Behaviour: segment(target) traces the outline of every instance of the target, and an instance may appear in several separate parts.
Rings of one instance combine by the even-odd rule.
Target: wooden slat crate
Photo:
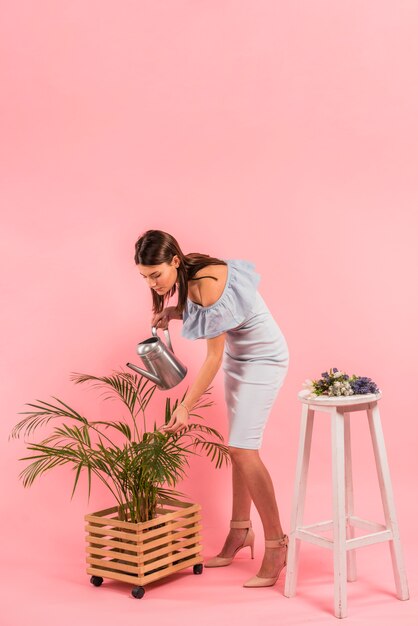
[[[117,519],[118,506],[85,515],[87,537],[87,574],[142,585],[158,580],[180,570],[202,563],[201,524],[201,506],[170,499],[160,499],[157,508],[157,518],[141,523],[124,522]]]

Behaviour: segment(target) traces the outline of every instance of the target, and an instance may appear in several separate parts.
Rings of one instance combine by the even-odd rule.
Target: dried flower
[[[374,381],[367,377],[359,377],[354,374],[351,377],[337,368],[331,368],[330,370],[322,373],[320,379],[306,379],[303,385],[306,388],[314,395],[342,396],[347,396],[357,394],[379,393],[379,389]]]

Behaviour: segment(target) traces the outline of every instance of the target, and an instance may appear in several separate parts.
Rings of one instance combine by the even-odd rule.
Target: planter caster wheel
[[[202,574],[203,570],[203,564],[195,564],[193,567],[193,573],[197,575],[200,574]]]
[[[144,596],[145,592],[145,590],[144,588],[140,586],[137,586],[132,589],[132,596],[138,599],[140,599]]]
[[[92,576],[90,579],[91,584],[92,584],[97,587],[101,586],[101,585],[103,582],[103,578],[98,576]]]

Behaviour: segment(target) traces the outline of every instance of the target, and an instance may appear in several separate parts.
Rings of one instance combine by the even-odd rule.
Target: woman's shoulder
[[[205,307],[213,304],[219,299],[223,292],[228,278],[228,265],[217,264],[215,265],[209,265],[199,270],[190,281],[188,286],[189,294],[189,298],[193,303]]]
[[[257,287],[261,277],[255,270],[255,264],[249,261],[238,259],[227,259],[225,268],[224,281],[218,285],[215,281],[204,281],[207,283],[212,282],[217,286],[214,291],[207,290],[208,301],[213,300],[211,304],[203,305],[188,299],[183,314],[183,323],[182,336],[193,339],[205,337],[209,338],[233,328],[242,323],[251,312],[256,296]]]

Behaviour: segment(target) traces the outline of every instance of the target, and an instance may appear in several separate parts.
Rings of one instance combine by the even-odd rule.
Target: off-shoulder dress
[[[183,314],[182,336],[189,339],[212,338],[225,332],[226,338],[223,357],[224,385],[229,424],[229,436],[228,445],[248,449],[257,449],[261,447],[264,429],[273,404],[288,372],[289,362],[289,352],[286,339],[257,288],[261,277],[255,270],[255,263],[240,259],[223,259],[227,263],[228,273],[224,289],[219,299],[210,306],[201,306],[188,298]]]

